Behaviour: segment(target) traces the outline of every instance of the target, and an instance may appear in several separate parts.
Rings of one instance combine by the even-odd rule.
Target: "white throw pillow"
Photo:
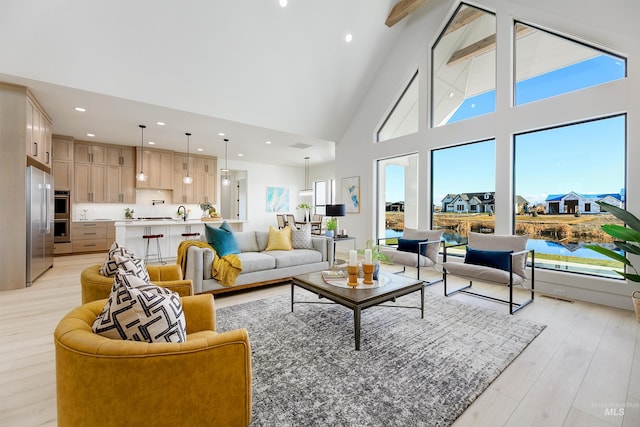
[[[295,249],[313,249],[311,237],[311,224],[304,224],[300,230],[292,227],[292,232],[291,236],[292,246]]]
[[[136,276],[146,282],[150,282],[150,277],[147,270],[143,260],[135,257],[131,258],[123,257],[119,255],[113,255],[113,263],[118,269],[122,269],[126,273],[132,274]]]
[[[148,283],[137,277],[120,270],[116,274],[110,296],[103,310],[94,322],[92,328],[95,333],[108,338],[148,342],[186,342],[186,324],[180,298],[178,294],[167,289]]]
[[[137,259],[135,255],[124,247],[120,246],[117,242],[113,242],[105,260],[99,271],[100,274],[107,277],[112,277],[117,273],[118,267],[114,259],[114,255],[119,255],[126,258]]]

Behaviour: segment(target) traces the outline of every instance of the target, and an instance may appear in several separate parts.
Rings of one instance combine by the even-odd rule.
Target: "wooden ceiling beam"
[[[449,34],[459,29],[481,17],[485,12],[479,9],[472,7],[467,7],[456,15],[455,19],[447,27],[444,34],[445,35]]]
[[[472,44],[453,53],[447,62],[447,66],[451,66],[470,58],[487,52],[495,49],[496,45],[496,34],[492,34]],[[523,26],[516,26],[516,37],[520,37],[534,30],[531,27]]]
[[[388,16],[385,22],[385,26],[391,27],[407,16],[412,13],[425,4],[430,0],[401,0],[395,4]]]

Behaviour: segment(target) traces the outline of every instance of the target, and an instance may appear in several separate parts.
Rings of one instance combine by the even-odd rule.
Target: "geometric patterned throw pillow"
[[[148,342],[186,342],[186,324],[179,295],[167,289],[147,283],[137,277],[121,270],[116,274],[110,296],[103,310],[94,322],[92,328],[95,333],[113,339],[119,339]]]
[[[146,282],[150,282],[149,274],[145,266],[144,261],[136,257],[132,258],[128,258],[118,255],[114,255],[112,263],[119,269],[124,270],[125,273],[133,274]]]
[[[308,223],[303,225],[301,229],[292,228],[291,235],[291,241],[293,249],[313,249],[313,246],[311,236],[311,224]]]
[[[113,277],[117,271],[118,267],[115,263],[113,259],[114,255],[120,255],[121,257],[130,258],[132,259],[137,258],[134,254],[114,241],[104,262],[99,271],[100,274],[107,277]]]

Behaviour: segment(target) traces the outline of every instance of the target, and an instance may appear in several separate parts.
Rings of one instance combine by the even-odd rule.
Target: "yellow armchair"
[[[215,309],[213,295],[207,294],[182,298],[187,331],[187,341],[183,343],[151,343],[109,339],[93,333],[92,324],[103,308],[106,300],[94,301],[74,309],[62,319],[55,330],[57,406],[58,426],[196,426],[200,425],[221,426],[247,426],[251,419],[251,353],[247,330],[241,329],[220,333],[215,332]]]
[[[193,295],[193,288],[191,280],[184,280],[180,266],[176,264],[170,264],[166,265],[150,265],[146,266],[148,272],[152,283],[170,289],[178,294],[182,297]],[[115,278],[102,276],[99,272],[101,265],[95,265],[85,269],[81,274],[82,302],[84,304],[93,301],[108,298]]]

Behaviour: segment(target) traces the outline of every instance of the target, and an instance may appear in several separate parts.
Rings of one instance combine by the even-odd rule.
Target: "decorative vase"
[[[326,230],[325,233],[326,236],[332,238],[334,237],[334,230]]]
[[[380,263],[378,262],[374,262],[373,279],[374,280],[378,280],[378,275],[380,267]]]

